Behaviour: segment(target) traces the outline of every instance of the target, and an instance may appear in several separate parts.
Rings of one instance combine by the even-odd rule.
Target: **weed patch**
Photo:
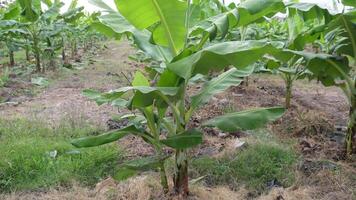
[[[92,148],[84,149],[75,149],[69,142],[73,136],[84,135],[95,130],[89,127],[71,127],[64,125],[54,129],[45,125],[40,122],[23,120],[0,120],[0,190],[8,192],[22,190],[31,190],[41,188],[47,188],[53,186],[69,186],[74,181],[80,182],[85,186],[91,186],[98,182],[99,180],[115,173],[117,164],[122,157],[121,152],[115,144]]]
[[[243,184],[249,189],[260,193],[266,190],[270,187],[277,186],[282,186],[286,187],[291,185],[294,181],[294,172],[293,168],[296,161],[296,154],[290,149],[275,145],[258,143],[248,146],[248,148],[231,156],[227,156],[220,158],[203,157],[192,161],[192,169],[191,171],[193,176],[197,177],[206,175],[205,179],[205,183],[210,186],[223,185],[229,185],[232,189],[236,189]]]

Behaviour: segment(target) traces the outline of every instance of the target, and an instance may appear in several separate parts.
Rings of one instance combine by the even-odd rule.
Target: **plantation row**
[[[217,0],[184,1],[178,0],[115,0],[116,9],[111,7],[101,0],[89,0],[102,11],[87,17],[81,12],[82,8],[76,8],[76,1],[73,1],[68,11],[63,14],[59,12],[60,2],[42,1],[50,8],[42,12],[38,1],[19,1],[6,7],[0,22],[1,39],[6,43],[18,43],[19,38],[26,38],[28,46],[19,46],[27,50],[31,49],[35,55],[37,71],[44,71],[44,67],[40,64],[40,54],[47,52],[52,56],[57,49],[53,45],[59,41],[59,48],[65,48],[65,41],[69,41],[74,52],[78,41],[88,41],[94,32],[85,31],[88,35],[83,38],[82,29],[94,29],[107,37],[118,39],[126,36],[138,50],[135,59],[145,64],[144,69],[137,70],[130,85],[103,93],[89,89],[83,92],[85,96],[95,101],[100,105],[107,104],[129,110],[128,114],[121,115],[120,120],[129,121],[126,127],[100,135],[81,138],[71,141],[74,146],[80,148],[97,146],[113,142],[131,134],[141,138],[155,150],[156,155],[126,162],[120,166],[120,173],[126,178],[142,171],[154,169],[160,172],[161,184],[165,192],[169,191],[168,177],[173,177],[173,191],[184,198],[189,192],[188,168],[189,164],[189,150],[203,143],[203,127],[213,127],[227,133],[232,133],[242,130],[254,130],[280,118],[291,105],[293,83],[298,79],[316,79],[325,86],[336,86],[342,89],[350,106],[349,122],[345,140],[345,159],[352,159],[355,148],[356,116],[356,82],[354,72],[356,56],[356,3],[352,0],[343,0],[343,11],[339,13],[332,12],[325,8],[310,3],[285,3],[281,0],[246,0],[239,4],[231,4],[226,6]],[[192,128],[191,123],[194,113],[211,99],[215,95],[241,83],[248,83],[248,77],[254,73],[278,73],[284,81],[286,87],[285,106],[248,110],[230,113],[212,118]],[[174,169],[172,174],[168,176],[165,167],[166,160],[173,157]],[[188,89],[198,82],[203,86],[193,94]],[[167,153],[166,148],[174,149],[173,153]],[[275,15],[279,13],[285,13],[281,18]],[[13,50],[8,46],[10,58]]]
[[[56,59],[61,53],[61,60],[60,64],[65,67],[70,67],[69,59],[77,60],[78,56],[78,48],[81,47],[85,50],[90,49],[96,41],[100,40],[101,36],[94,31],[90,31],[90,25],[95,19],[98,13],[90,15],[85,15],[82,7],[77,6],[77,0],[73,0],[65,12],[59,12],[65,4],[59,1],[32,1],[23,0],[19,1],[4,1],[0,9],[0,57],[8,55],[8,65],[12,68],[15,64],[15,54],[21,52],[21,50],[25,51],[26,60],[30,63],[34,63],[35,71],[44,73],[47,69],[53,70],[57,67]],[[67,55],[69,49],[71,55]]]

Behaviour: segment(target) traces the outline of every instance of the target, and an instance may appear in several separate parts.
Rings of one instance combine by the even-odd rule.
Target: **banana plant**
[[[324,86],[339,86],[344,92],[350,106],[348,128],[345,141],[345,150],[347,158],[351,158],[353,153],[355,152],[356,114],[356,82],[354,73],[356,56],[356,3],[353,1],[344,0],[343,2],[345,6],[352,8],[348,11],[331,16],[328,14],[325,15],[330,19],[321,29],[324,35],[337,32],[338,37],[334,37],[337,41],[335,47],[328,50],[330,54],[322,53],[314,53],[310,52],[285,50],[291,57],[296,56],[302,57],[307,60],[306,65],[307,69],[313,73]]]
[[[3,41],[8,51],[9,61],[9,66],[11,66],[11,67],[15,65],[14,53],[19,47],[18,43],[16,41],[20,38],[22,34],[27,34],[18,29],[17,26],[18,25],[14,20],[13,22],[15,23],[10,23],[10,20],[8,24],[4,26],[1,25],[2,23],[3,25],[6,21],[3,21],[1,22],[0,26],[0,41]]]
[[[18,4],[19,4],[22,10],[21,15],[23,20],[28,24],[26,28],[29,34],[28,40],[30,40],[31,48],[34,54],[36,62],[36,72],[45,72],[45,67],[41,65],[41,56],[43,52],[47,45],[44,44],[43,41],[47,41],[48,37],[48,29],[51,24],[56,20],[60,13],[59,12],[60,9],[64,4],[57,1],[51,2],[53,1],[45,1],[49,7],[46,11],[42,11],[41,1],[37,0],[29,1],[22,0],[18,0]]]
[[[42,9],[41,2],[40,0],[24,1],[26,0],[17,0],[22,10],[21,14],[22,18],[27,24],[27,30],[29,33],[29,43],[36,59],[36,72],[45,72],[45,66],[41,66],[41,57],[49,57],[51,62],[52,62],[56,52],[62,47],[63,58],[65,59],[65,48],[64,37],[65,37],[72,41],[73,56],[77,51],[77,40],[82,30],[78,29],[76,22],[82,17],[84,16],[83,7],[77,7],[77,1],[73,0],[67,11],[61,14],[60,9],[64,4],[57,0],[52,0],[42,1],[48,6],[47,10]]]
[[[280,23],[285,23],[284,30],[287,34],[282,36],[278,39],[284,43],[284,48],[293,51],[303,50],[307,44],[311,44],[323,36],[322,32],[325,24],[329,23],[332,17],[328,10],[315,4],[303,3],[289,3],[286,7],[287,16],[286,21]],[[303,57],[297,56],[290,56],[286,61],[284,56],[280,61],[272,56],[266,56],[267,60],[267,68],[281,75],[285,83],[286,90],[285,95],[285,107],[289,109],[291,105],[292,91],[294,80],[301,79],[307,77],[311,78],[312,74],[305,66],[306,61]]]
[[[189,129],[188,124],[197,109],[207,103],[212,96],[242,82],[243,78],[249,76],[253,71],[253,63],[262,58],[265,54],[278,51],[282,47],[280,42],[254,41],[210,42],[204,37],[212,32],[203,27],[197,43],[196,39],[197,35],[189,24],[191,15],[189,15],[192,5],[190,1],[173,0],[169,1],[159,0],[143,0],[135,1],[115,0],[117,10],[112,9],[102,1],[92,0],[93,4],[102,8],[106,14],[98,17],[99,22],[93,25],[100,31],[118,39],[123,35],[128,36],[138,48],[149,55],[160,63],[161,69],[153,76],[147,77],[143,72],[137,72],[130,86],[121,88],[104,93],[88,90],[84,91],[85,95],[99,104],[108,103],[114,106],[123,106],[132,112],[129,116],[130,122],[127,127],[97,136],[93,136],[75,140],[71,143],[77,147],[88,147],[101,145],[118,140],[129,134],[133,134],[140,137],[154,148],[156,153],[153,157],[145,158],[124,163],[122,167],[126,169],[142,170],[149,168],[159,169],[161,176],[161,182],[164,190],[168,191],[167,177],[164,167],[164,161],[167,157],[174,156],[175,169],[173,176],[174,190],[178,195],[185,196],[189,193],[188,179],[189,149],[199,145],[202,141],[203,134],[201,130],[202,126],[213,126],[227,132],[232,132],[238,130],[250,130],[258,128],[281,117],[285,109],[281,107],[267,108],[261,108],[228,114],[208,120],[196,129]],[[243,25],[257,21],[259,16],[263,18],[266,9],[271,12],[270,8],[259,7],[255,9],[250,6],[258,5],[259,0],[250,0],[245,2],[244,7],[236,8],[244,11],[239,16],[232,14],[230,10],[206,21],[209,25],[204,27],[215,27],[219,36],[224,35],[223,25],[229,27],[229,21],[236,22],[238,17]],[[220,71],[230,66],[232,67],[227,71],[220,74],[204,84],[201,90],[195,94],[187,93],[189,81],[199,75],[208,75],[211,70]],[[174,150],[174,155],[164,153],[164,148],[170,148]]]
[[[7,5],[7,7],[3,14],[0,17],[0,41],[4,42],[6,47],[7,47],[9,58],[9,64],[10,66],[14,66],[15,62],[14,57],[14,52],[20,48],[21,46],[21,38],[27,37],[27,33],[26,31],[22,29],[24,25],[17,21],[17,19],[19,15],[19,9],[17,4],[16,3],[12,3],[12,4]]]
[[[285,92],[285,108],[289,109],[291,107],[292,91],[293,86],[295,81],[301,79],[308,77],[311,78],[312,74],[305,66],[305,60],[303,57],[299,57],[295,56],[290,58],[289,60],[284,63],[279,61],[272,57],[272,58],[268,56],[265,56],[267,65],[266,63],[267,70],[263,70],[264,72],[267,71],[280,75],[283,80],[285,84],[286,91]]]

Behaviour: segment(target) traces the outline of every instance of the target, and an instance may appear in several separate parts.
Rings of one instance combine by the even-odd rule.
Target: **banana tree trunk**
[[[186,152],[182,150],[177,150],[175,158],[176,160],[176,174],[174,174],[174,190],[180,197],[185,198],[189,193],[188,171],[188,162]]]
[[[64,40],[62,36],[62,61],[64,62],[66,59],[65,46]]]
[[[285,100],[285,105],[286,109],[289,109],[291,105],[292,92],[293,82],[291,75],[287,74],[285,74],[284,79],[286,87]]]
[[[33,36],[34,34],[33,39],[33,48],[35,56],[36,64],[36,72],[41,72],[41,62],[40,54],[39,41],[36,35],[34,33]],[[43,73],[44,71],[44,70],[42,71]]]
[[[65,48],[63,46],[62,51],[62,61],[64,62],[66,59]]]
[[[352,100],[349,113],[349,123],[347,132],[346,137],[345,143],[346,149],[346,156],[347,158],[351,158],[354,151],[355,136],[356,130],[356,97],[353,97]]]
[[[54,50],[51,50],[50,53],[50,57],[49,68],[50,68],[54,71],[56,69],[55,54]]]
[[[14,51],[10,50],[9,53],[9,59],[10,65],[12,68],[15,64],[14,55]]]
[[[75,58],[77,54],[77,45],[76,41],[73,41],[72,46],[72,59],[76,59]]]
[[[25,49],[26,56],[26,60],[29,61],[30,61],[30,58],[29,49],[27,46]]]
[[[41,62],[39,50],[38,52],[36,49],[35,53],[36,67],[36,72],[41,72]]]
[[[291,105],[292,91],[292,86],[291,82],[288,82],[286,86],[286,90],[285,101],[285,106],[288,110],[289,109]]]

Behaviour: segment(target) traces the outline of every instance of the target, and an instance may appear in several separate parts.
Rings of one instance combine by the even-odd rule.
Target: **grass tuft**
[[[294,181],[295,176],[293,168],[296,161],[296,155],[293,150],[272,144],[265,144],[260,143],[256,144],[252,144],[245,149],[231,156],[227,156],[220,158],[203,157],[192,161],[192,176],[197,177],[207,175],[205,179],[205,183],[210,186],[223,185],[229,185],[232,189],[236,189],[243,184],[250,190],[259,194],[265,191],[270,187],[278,185],[286,187],[291,185]]]
[[[70,140],[74,137],[82,136],[95,131],[94,129],[86,125],[74,127],[64,124],[56,128],[52,128],[38,121],[19,120],[0,120],[0,191],[11,192],[13,191],[41,189],[48,188],[54,186],[69,186],[74,182],[79,182],[85,186],[92,186],[106,176],[115,174],[117,164],[122,157],[122,153],[115,144],[83,149],[76,149],[70,144]]]

